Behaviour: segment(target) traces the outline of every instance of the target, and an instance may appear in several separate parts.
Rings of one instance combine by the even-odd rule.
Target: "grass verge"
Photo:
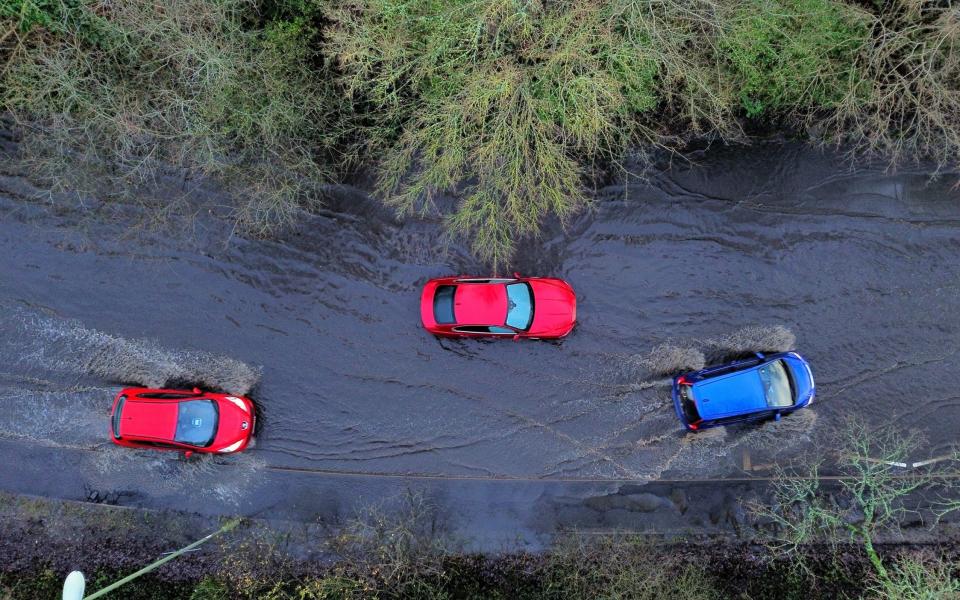
[[[936,546],[878,545],[874,548],[888,566],[888,580],[881,581],[860,545],[843,542],[801,544],[787,555],[750,541],[662,542],[638,535],[570,533],[560,537],[546,553],[467,554],[445,531],[434,507],[413,493],[389,504],[367,509],[339,526],[246,521],[233,531],[125,586],[121,598],[163,600],[278,600],[429,599],[556,600],[606,598],[717,600],[839,598],[940,600],[954,597],[960,584],[960,548],[955,541]],[[67,572],[78,567],[87,574],[89,590],[99,589],[220,525],[215,518],[168,511],[159,512],[0,494],[0,599],[56,598]]]

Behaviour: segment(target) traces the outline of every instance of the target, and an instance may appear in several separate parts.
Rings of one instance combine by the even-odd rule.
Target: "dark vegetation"
[[[270,564],[256,565],[233,556],[221,557],[224,563],[196,576],[147,575],[122,588],[118,597],[134,600],[328,600],[397,599],[585,600],[597,598],[649,600],[777,600],[856,598],[883,600],[955,600],[960,592],[958,569],[960,550],[956,546],[880,548],[893,567],[891,584],[878,583],[869,563],[855,547],[810,547],[788,558],[774,558],[762,546],[719,543],[658,545],[637,536],[612,536],[600,537],[569,535],[548,555],[515,554],[492,556],[430,553],[423,548],[387,548],[360,561],[342,561],[317,574],[305,574],[289,563],[276,567],[260,547],[256,560]],[[57,598],[66,572],[38,565],[27,569],[0,571],[0,598],[22,599]],[[90,591],[100,589],[130,572],[109,568],[87,571]],[[796,568],[799,559],[807,568]]]
[[[752,517],[742,539],[657,540],[650,536],[571,533],[560,537],[546,554],[467,555],[451,540],[432,506],[416,493],[367,510],[339,525],[307,526],[298,534],[273,530],[269,524],[249,522],[218,539],[197,556],[181,557],[178,569],[171,566],[124,589],[123,598],[214,600],[239,598],[273,600],[446,599],[561,600],[594,598],[656,600],[859,598],[882,600],[957,600],[960,596],[960,547],[949,523],[937,531],[940,544],[906,544],[900,528],[907,522],[933,528],[960,509],[957,499],[959,454],[949,454],[916,469],[903,468],[920,446],[918,438],[850,422],[820,458],[775,469],[769,493],[746,503]],[[5,567],[0,568],[0,597],[25,598],[54,597],[67,569],[83,562],[96,590],[124,574],[115,561],[101,561],[102,554],[117,553],[133,567],[153,559],[168,537],[196,538],[200,516],[140,513],[126,508],[77,506],[54,501],[0,496],[0,538]],[[837,481],[823,478],[827,458]],[[25,549],[18,540],[29,537],[38,543]],[[82,538],[70,540],[79,529]],[[305,548],[314,554],[305,560]]]
[[[508,262],[517,238],[536,234],[546,215],[566,219],[590,201],[589,186],[612,176],[630,176],[623,164],[641,165],[657,151],[682,152],[684,142],[695,136],[742,142],[744,125],[774,126],[891,160],[932,160],[941,167],[956,167],[960,155],[960,14],[950,2],[915,0],[688,0],[553,2],[510,0],[147,0],[1,0],[0,5],[0,102],[24,132],[24,157],[53,189],[139,199],[161,214],[179,209],[174,198],[150,198],[152,179],[169,168],[215,176],[236,190],[235,219],[250,234],[275,234],[323,199],[324,185],[345,180],[359,169],[375,171],[378,193],[401,213],[443,213],[452,233],[466,236],[477,253],[497,266]],[[441,194],[454,200],[434,203]]]
[[[808,456],[793,464],[774,467],[771,498],[752,502],[750,508],[765,545],[775,556],[796,558],[796,567],[802,571],[811,572],[811,562],[802,558],[806,548],[820,546],[825,556],[838,557],[844,547],[868,566],[863,575],[864,592],[871,597],[897,599],[960,598],[960,562],[936,554],[904,556],[895,561],[886,560],[877,546],[880,539],[897,539],[904,523],[913,521],[936,525],[946,516],[960,509],[957,501],[959,452],[943,455],[918,467],[910,459],[922,448],[918,434],[903,434],[890,426],[871,428],[862,422],[851,420],[846,423],[829,449],[817,456]],[[841,478],[830,484],[822,476],[827,473]]]
[[[23,129],[24,157],[53,191],[134,197],[160,212],[176,210],[170,198],[151,198],[151,181],[170,167],[219,177],[236,191],[235,218],[251,233],[264,233],[294,222],[299,208],[316,203],[320,185],[332,175],[325,150],[342,113],[319,54],[319,32],[313,18],[315,14],[305,3],[291,16],[278,4],[267,14],[245,0],[197,0],[90,2],[83,0],[5,0],[0,5],[3,51],[0,79],[2,101]]]

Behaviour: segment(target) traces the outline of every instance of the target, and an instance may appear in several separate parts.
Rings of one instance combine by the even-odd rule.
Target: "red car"
[[[421,296],[421,317],[424,327],[435,335],[451,337],[468,337],[489,336],[521,338],[562,338],[573,329],[576,318],[576,298],[572,287],[563,280],[555,278],[521,277],[517,275],[513,278],[448,277],[432,279],[426,285]]]
[[[250,442],[255,424],[254,406],[251,400],[242,396],[205,392],[198,389],[184,390],[137,388],[124,388],[116,397],[111,414],[111,436],[115,444],[128,447],[184,451],[188,457],[194,452],[213,453],[232,453],[244,450]]]

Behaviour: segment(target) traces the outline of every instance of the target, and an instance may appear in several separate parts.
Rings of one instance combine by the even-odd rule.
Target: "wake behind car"
[[[573,329],[576,319],[576,297],[571,286],[560,278],[516,277],[509,278],[449,277],[431,279],[425,286],[421,298],[421,317],[424,327],[434,335],[450,337],[466,337],[559,338],[566,336]]]
[[[685,427],[692,431],[746,421],[771,418],[778,420],[781,416],[807,406],[814,400],[815,388],[812,373],[806,360],[794,351],[766,356],[758,352],[754,357],[707,368],[675,377],[672,391],[676,414]]]
[[[209,453],[231,453],[243,451],[250,442],[255,423],[254,405],[247,397],[201,391],[197,389],[189,390],[139,388],[124,388],[116,396],[111,414],[111,437],[114,443],[125,447],[183,451],[188,456],[194,452]]]

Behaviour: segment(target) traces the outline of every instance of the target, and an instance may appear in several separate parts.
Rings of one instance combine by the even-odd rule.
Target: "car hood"
[[[553,281],[531,280],[528,282],[534,293],[534,318],[529,330],[529,335],[562,334],[568,332],[573,326],[576,320],[576,297],[572,287],[561,281]]]
[[[704,419],[710,419],[749,412],[766,408],[767,406],[762,383],[757,369],[750,369],[696,383],[693,387],[693,394],[700,416]]]
[[[227,446],[235,442],[248,439],[252,434],[254,422],[252,405],[240,397],[228,397],[217,400],[219,415],[218,428],[212,446],[216,447]],[[247,410],[241,408],[230,398],[235,398],[239,403],[244,405]],[[247,429],[242,428],[242,422],[247,422]]]
[[[169,440],[173,439],[177,423],[178,407],[176,402],[144,402],[128,397],[122,409],[119,427],[121,438],[126,436],[155,438]]]
[[[814,383],[813,378],[806,361],[797,355],[786,355],[784,359],[790,367],[794,380],[797,391],[797,404],[804,404],[808,403],[812,396],[814,391]]]

